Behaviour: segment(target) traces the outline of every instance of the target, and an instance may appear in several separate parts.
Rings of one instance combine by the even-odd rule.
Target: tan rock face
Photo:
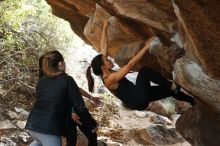
[[[157,29],[168,32],[174,32],[175,30],[175,25],[176,17],[173,11],[173,7],[171,1],[169,0],[158,1],[144,0],[107,0],[101,4],[103,5],[110,10],[114,10],[117,14],[122,16],[145,24]]]
[[[122,23],[118,18],[114,17],[108,13],[101,7],[97,4],[96,6],[96,10],[93,16],[91,17],[86,26],[85,29],[84,33],[88,39],[97,50],[100,51],[100,44],[102,28],[103,21],[109,19],[108,36],[109,50],[111,50],[110,53],[111,56],[116,56],[123,47],[124,49],[127,45],[125,44],[135,43],[139,43],[143,42],[143,37],[138,33],[125,24]]]
[[[201,118],[197,118],[204,108],[210,110],[207,114],[220,114],[220,90],[220,31],[219,27],[220,21],[220,0],[163,0],[159,1],[145,0],[70,0],[66,1],[54,0],[46,0],[52,6],[53,14],[70,22],[73,31],[87,43],[93,45],[95,50],[100,51],[100,41],[103,21],[109,19],[108,37],[109,41],[109,53],[119,65],[124,65],[141,49],[145,40],[153,35],[158,36],[162,40],[160,44],[145,55],[138,65],[136,69],[141,66],[147,66],[160,73],[164,76],[173,79],[172,72],[175,65],[174,74],[178,83],[191,94],[194,95],[198,105],[194,108],[199,112],[195,112],[196,116],[192,117],[197,125],[189,125],[189,129],[179,128],[180,132],[185,136],[184,132],[191,132],[192,138],[191,143],[198,143],[202,145],[212,145],[212,143],[208,140],[209,136],[206,137],[202,136],[203,132],[208,134],[212,128],[208,122],[210,120],[218,121],[212,123],[214,127],[220,127],[218,123],[219,119],[210,117],[205,115],[207,119]],[[196,131],[191,130],[194,126],[202,133],[197,135]],[[220,131],[216,129],[215,134],[220,136]],[[204,127],[199,124],[206,125],[206,128],[200,129]],[[184,126],[184,121],[179,124]],[[184,115],[186,122],[188,119]],[[213,141],[217,141],[215,136]],[[185,57],[175,61],[183,56]]]
[[[219,58],[220,54],[220,28],[219,30],[220,21],[219,17],[220,11],[220,1],[218,0],[181,0],[174,0],[174,9],[179,21],[179,22],[184,30],[184,34],[186,38],[188,44],[186,48],[188,53],[192,55],[195,60],[197,60],[204,70],[210,75],[215,78],[220,79],[220,62]]]
[[[141,35],[124,23],[123,23],[117,18],[111,15],[105,11],[102,7],[97,4],[96,6],[96,10],[94,14],[90,19],[87,24],[85,28],[84,33],[87,38],[92,44],[96,50],[100,51],[100,44],[102,29],[102,25],[104,20],[108,20],[109,18],[109,26],[107,31],[108,33],[108,41],[109,55],[115,58],[116,62],[120,64],[125,64],[127,60],[131,58],[133,54],[137,53],[140,49],[140,46],[144,43],[144,39]]]

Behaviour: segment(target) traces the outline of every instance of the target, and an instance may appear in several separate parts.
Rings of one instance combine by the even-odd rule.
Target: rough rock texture
[[[208,74],[215,78],[220,79],[220,63],[219,59],[220,53],[220,28],[219,30],[220,20],[219,16],[220,10],[220,0],[174,0],[174,9],[177,16],[180,24],[184,31],[184,35],[187,42],[187,53],[191,55],[202,67]]]
[[[174,144],[179,144],[184,142],[185,141],[176,130],[173,121],[169,120],[167,117],[161,116],[151,112],[145,111],[140,111],[130,110],[123,107],[120,107],[115,113],[115,114],[110,117],[109,124],[109,128],[112,129],[112,133],[116,135],[115,137],[122,139],[123,139],[123,145],[134,146],[138,145],[142,146],[149,145],[161,145],[166,146]],[[110,132],[105,130],[100,129],[99,132],[104,135],[108,134]]]
[[[165,0],[161,1],[145,0],[70,0],[66,1],[54,0],[46,0],[52,6],[53,14],[70,22],[73,31],[86,42],[92,45],[98,51],[100,51],[100,40],[103,20],[108,19],[110,23],[108,31],[109,47],[109,53],[116,61],[120,65],[126,64],[131,57],[140,50],[145,40],[153,35],[157,35],[161,41],[159,45],[144,56],[139,65],[148,66],[159,72],[166,77],[172,79],[172,72],[175,67],[174,73],[176,81],[187,91],[194,96],[197,101],[197,106],[194,107],[195,113],[194,117],[191,112],[187,112],[181,119],[178,125],[180,133],[184,135],[192,144],[200,146],[207,145],[214,145],[218,142],[217,137],[220,133],[219,117],[220,111],[220,82],[220,31],[219,27],[220,21],[220,0]],[[176,60],[184,55],[184,57],[176,61]],[[208,135],[214,134],[215,136],[212,137]],[[184,125],[192,122],[193,124]],[[188,128],[183,127],[188,126]]]
[[[178,83],[182,85],[185,89],[191,92],[196,98],[200,104],[216,113],[220,114],[220,96],[219,98],[220,92],[220,80],[216,80],[210,77],[204,73],[201,67],[197,64],[190,58],[185,56],[180,59],[179,58],[175,64],[175,67],[176,79]]]
[[[219,137],[220,127],[220,118],[219,114],[214,113],[205,109],[201,106],[199,105],[197,105],[193,108],[192,108],[189,110],[182,116],[177,120],[176,126],[178,131],[180,131],[181,135],[194,146],[219,146],[220,141]]]

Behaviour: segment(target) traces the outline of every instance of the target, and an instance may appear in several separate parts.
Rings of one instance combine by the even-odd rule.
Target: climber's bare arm
[[[117,72],[111,73],[107,79],[106,78],[105,83],[109,85],[117,83],[119,81],[127,75],[141,59],[144,55],[150,46],[151,42],[153,41],[154,37],[151,38],[150,38],[145,42],[145,46],[129,61],[129,63],[124,66]]]
[[[105,20],[103,23],[103,27],[101,39],[101,45],[100,43],[101,51],[102,55],[107,57],[108,55],[108,39],[107,32],[108,22],[109,24],[108,20]]]

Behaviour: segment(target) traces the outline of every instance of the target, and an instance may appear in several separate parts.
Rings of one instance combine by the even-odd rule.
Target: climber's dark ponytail
[[[87,69],[86,75],[88,82],[88,87],[90,92],[93,92],[94,88],[94,80],[91,74],[91,67],[92,69],[94,74],[98,76],[102,76],[103,72],[102,71],[102,66],[104,63],[102,57],[104,55],[100,54],[96,56],[95,56],[91,62],[91,64]]]
[[[43,54],[39,59],[39,78],[41,78],[44,74],[42,68],[43,64],[43,60],[44,56]]]

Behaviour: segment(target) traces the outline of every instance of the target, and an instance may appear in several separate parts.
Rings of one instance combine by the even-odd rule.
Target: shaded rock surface
[[[177,120],[177,125],[176,123],[177,129],[186,139],[188,141],[193,145],[196,146],[209,146],[207,145],[214,146],[218,146],[220,142],[219,136],[220,128],[220,118],[219,114],[214,113],[210,111],[199,105],[197,105],[193,108],[192,108],[189,110],[182,116]]]
[[[54,14],[70,22],[72,28],[74,32],[89,44],[93,45],[96,50],[100,51],[100,35],[102,28],[102,21],[109,18],[110,24],[108,32],[109,44],[109,50],[110,54],[120,66],[126,64],[131,57],[140,50],[145,40],[153,35],[157,35],[161,39],[161,44],[149,53],[147,52],[137,68],[141,65],[148,66],[157,71],[166,77],[172,79],[172,72],[175,65],[174,75],[177,81],[188,93],[192,94],[197,101],[198,106],[194,106],[200,113],[205,109],[210,110],[209,115],[217,115],[213,118],[206,116],[210,120],[214,120],[214,127],[219,130],[219,111],[220,95],[219,91],[220,87],[219,83],[220,75],[220,31],[219,27],[220,21],[220,0],[171,0],[156,1],[148,0],[68,0],[70,1],[46,0],[52,7]],[[215,145],[209,141],[210,137],[204,137],[201,135],[192,134],[196,131],[192,131],[190,142],[196,145]],[[195,118],[200,115],[196,115],[191,120],[200,124],[207,124],[206,128],[201,132],[213,133],[207,129],[212,126],[208,123],[208,120]],[[175,63],[176,60],[184,55],[184,58]],[[201,130],[201,126],[196,126],[197,130]],[[216,135],[220,135],[220,131],[216,130]],[[216,136],[211,139],[217,141]],[[187,119],[185,123],[190,122]],[[178,128],[182,130],[185,128]]]
[[[206,108],[213,111],[215,113],[216,113],[220,114],[220,95],[220,80],[216,80],[205,74],[201,67],[190,58],[188,57],[183,57],[176,62],[174,71],[176,74],[176,81],[180,84],[187,90],[191,92],[196,98],[199,102],[201,104]]]

